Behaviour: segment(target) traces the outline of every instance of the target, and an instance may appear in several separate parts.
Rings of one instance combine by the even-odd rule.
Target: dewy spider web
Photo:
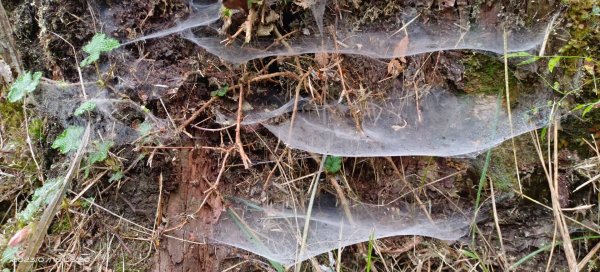
[[[255,107],[254,112],[245,112],[243,124],[261,124],[290,147],[312,152],[350,157],[387,156],[462,156],[485,151],[513,137],[546,125],[549,113],[546,104],[549,92],[542,88],[524,91],[511,102],[513,126],[511,130],[505,104],[498,103],[498,93],[456,94],[442,85],[412,88],[389,86],[382,90],[372,90],[385,94],[384,98],[370,98],[359,106],[342,103],[316,104],[305,98],[300,99],[295,119],[291,120],[295,99],[278,107]],[[425,20],[418,8],[407,7],[386,17],[367,20],[346,13],[344,18],[329,18],[324,15],[327,0],[316,0],[309,17],[305,17],[294,25],[295,32],[281,28],[284,39],[277,38],[276,32],[267,37],[255,37],[246,45],[241,37],[226,41],[227,36],[219,34],[221,3],[193,4],[193,11],[189,18],[176,26],[129,42],[132,43],[177,33],[213,54],[229,62],[242,63],[258,58],[318,53],[352,54],[366,57],[387,59],[447,50],[481,50],[500,54],[504,53],[503,25],[498,21],[487,22],[475,18],[469,26],[460,22],[429,17]],[[262,207],[243,201],[234,201],[228,216],[223,216],[214,228],[215,232],[211,234],[198,233],[211,241],[241,248],[285,264],[291,264],[344,246],[366,241],[372,236],[378,238],[400,235],[419,235],[454,241],[462,236],[469,223],[469,218],[456,212],[445,214],[440,212],[426,215],[410,205],[406,209],[394,210],[388,206],[353,205],[350,210],[355,220],[348,220],[345,213],[335,208],[317,209],[311,218],[306,251],[300,256],[301,238],[306,210],[285,209],[283,204],[274,204],[270,207]],[[528,27],[518,26],[509,30],[507,45],[510,52],[532,50],[542,43],[547,25],[543,21]],[[217,113],[218,123],[233,124],[233,118]],[[502,86],[504,78],[499,78],[497,84]]]

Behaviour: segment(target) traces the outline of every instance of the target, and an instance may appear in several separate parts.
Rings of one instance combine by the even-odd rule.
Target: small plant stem
[[[514,129],[511,109],[510,96],[509,72],[508,65],[508,34],[505,28],[503,37],[504,41],[504,71],[506,103],[510,128],[511,135],[510,135],[512,147],[515,168],[518,184],[519,192],[522,192],[522,187],[519,168],[514,137]]]
[[[243,117],[243,106],[244,88],[242,87],[241,86],[238,100],[238,104],[237,119],[235,134],[235,141],[238,149],[238,153],[239,153],[245,168],[245,169],[249,169],[250,167],[251,162],[244,150],[243,145],[241,139],[241,124]]]
[[[311,189],[311,194],[308,205],[305,219],[303,232],[302,235],[302,239],[299,252],[297,256],[297,260],[298,259],[302,258],[305,253],[306,248],[306,244],[308,237],[310,222],[312,214],[312,211],[317,190],[320,176],[323,171],[327,155],[324,154],[321,159],[319,166],[319,168],[317,172],[313,178]],[[295,272],[300,272],[301,266],[300,264],[295,264]]]
[[[492,205],[494,221],[497,232],[498,238],[500,245],[500,250],[501,252],[500,259],[504,265],[504,269],[508,267],[508,265],[506,257],[506,252],[504,247],[503,238],[499,222],[498,214],[497,212],[495,194],[493,180],[490,180],[489,183],[490,184],[491,196]]]

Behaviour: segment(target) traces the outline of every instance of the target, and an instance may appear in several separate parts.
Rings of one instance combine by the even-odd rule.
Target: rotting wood
[[[222,197],[216,192],[210,191],[211,185],[209,181],[215,180],[218,166],[215,160],[209,158],[213,151],[202,149],[182,150],[179,155],[181,168],[180,174],[175,181],[178,185],[178,189],[170,194],[163,211],[168,223],[164,228],[168,235],[195,242],[204,243],[201,233],[210,234],[214,225],[219,218],[223,209]],[[212,245],[203,245],[188,243],[182,241],[163,237],[155,257],[153,271],[219,271],[219,267],[222,251]]]
[[[9,55],[11,57],[6,59],[9,65],[20,74],[23,72],[23,68],[20,56],[18,51],[14,40],[12,34],[12,27],[8,18],[8,16],[1,0],[0,1],[0,49],[3,56]]]

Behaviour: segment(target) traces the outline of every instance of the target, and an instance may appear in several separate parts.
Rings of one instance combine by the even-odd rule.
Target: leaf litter
[[[308,98],[294,98],[277,107],[256,107],[254,112],[245,112],[244,124],[261,124],[290,147],[315,153],[347,157],[400,156],[432,156],[449,157],[470,155],[485,151],[511,138],[546,125],[549,113],[546,103],[548,96],[541,94],[547,90],[533,91],[520,97],[518,106],[512,111],[514,130],[508,127],[508,117],[496,94],[459,95],[442,86],[432,86],[409,89],[387,84],[380,91],[386,99],[372,99],[359,108],[348,102],[315,103]],[[210,241],[244,249],[283,264],[292,264],[337,248],[379,238],[402,235],[421,235],[446,240],[456,240],[463,236],[471,218],[460,213],[427,215],[411,207],[397,209],[353,203],[351,212],[355,220],[351,223],[338,208],[329,206],[319,207],[310,218],[304,217],[306,210],[295,210],[280,204],[260,206],[244,200],[237,200],[231,206],[246,224],[244,229],[231,218],[223,216],[215,225],[215,233],[196,233]],[[327,1],[317,0],[311,10],[315,20],[309,35],[288,36],[285,44],[266,38],[256,38],[247,44],[237,39],[224,44],[215,24],[220,20],[221,3],[196,5],[193,14],[175,27],[133,40],[124,45],[174,34],[179,34],[218,57],[234,63],[244,63],[254,59],[278,56],[293,56],[312,53],[354,54],[372,58],[391,59],[447,50],[480,50],[503,54],[503,41],[499,29],[486,27],[474,28],[465,31],[461,28],[441,28],[417,21],[392,27],[396,31],[352,31],[350,22],[342,23],[332,30],[323,16]],[[173,133],[166,121],[151,115],[134,102],[118,99],[95,83],[86,84],[90,101],[79,97],[77,85],[50,82],[43,85],[34,102],[44,111],[60,118],[64,124],[74,123],[72,119],[66,117],[73,113],[96,112],[94,130],[114,144],[131,143],[156,131],[164,139],[173,138]],[[542,42],[545,25],[540,24],[529,29],[512,31],[508,45],[511,52],[532,50]],[[64,153],[77,149],[69,145],[76,141],[83,127],[70,127],[54,146]],[[305,222],[309,221],[307,250],[300,255],[302,243],[297,236]],[[133,124],[116,115],[127,110],[138,116]],[[230,116],[217,113],[224,125],[233,123]],[[290,114],[299,101],[303,104],[293,120]],[[362,112],[359,125],[351,115],[357,109]],[[248,230],[264,240],[259,243],[247,236]],[[409,14],[402,22],[417,18],[419,14]],[[105,146],[100,146],[101,157],[105,159]],[[88,62],[95,62],[95,52],[88,52],[92,59]],[[220,91],[214,95],[224,96],[227,90]],[[88,106],[76,109],[76,105]]]

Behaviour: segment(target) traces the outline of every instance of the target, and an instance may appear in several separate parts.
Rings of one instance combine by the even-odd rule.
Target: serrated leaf
[[[17,256],[20,250],[20,246],[15,246],[17,247],[7,247],[3,252],[0,264],[5,264],[11,262],[13,262]]]
[[[558,65],[561,59],[561,56],[555,56],[550,59],[548,63],[548,68],[550,72],[553,72],[554,68]]]
[[[92,63],[97,61],[102,53],[109,52],[119,47],[120,43],[115,39],[111,38],[107,38],[106,34],[102,33],[97,33],[88,44],[85,45],[83,49],[89,55],[81,62],[80,66],[84,67]]]
[[[36,215],[39,211],[43,210],[44,206],[49,204],[51,200],[55,197],[64,179],[65,178],[56,178],[47,180],[42,187],[36,189],[33,195],[31,200],[25,209],[18,214],[18,219],[23,223],[29,223]]]
[[[222,97],[226,95],[229,89],[228,85],[226,83],[224,86],[215,91],[213,91],[211,92],[211,96],[215,96]]]
[[[87,101],[83,103],[75,110],[74,115],[76,116],[80,116],[85,113],[94,110],[96,107],[96,103],[92,101]]]
[[[106,141],[102,143],[96,143],[94,147],[94,152],[90,153],[88,157],[88,165],[92,165],[97,162],[101,162],[105,160],[108,156],[109,151],[114,145],[115,144],[111,141]]]
[[[74,126],[70,126],[58,136],[52,144],[52,148],[57,149],[63,154],[67,153],[78,148],[81,142],[81,137],[84,131],[84,127]]]
[[[517,64],[517,65],[521,66],[519,65],[525,65],[533,63],[539,60],[541,58],[538,56],[534,56],[530,58]]]
[[[507,54],[506,53],[506,58],[524,57],[529,57],[533,56],[533,55],[527,52],[515,52]]]
[[[342,162],[342,157],[334,156],[328,156],[326,159],[324,167],[325,167],[326,172],[330,174],[334,174],[340,171],[341,170]]]
[[[31,93],[36,89],[39,84],[42,74],[41,72],[36,72],[32,74],[31,72],[26,72],[18,77],[16,81],[11,85],[10,90],[7,97],[9,102],[13,103],[18,101],[22,99],[26,94]]]

